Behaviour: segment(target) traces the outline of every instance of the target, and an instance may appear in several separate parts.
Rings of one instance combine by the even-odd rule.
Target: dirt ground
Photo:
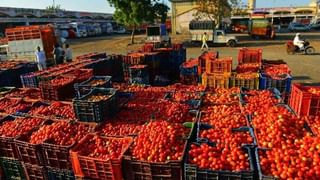
[[[263,59],[274,60],[282,59],[288,63],[292,71],[294,81],[299,82],[320,85],[320,33],[308,33],[304,34],[304,38],[310,41],[311,45],[315,47],[317,53],[314,55],[305,55],[301,54],[291,55],[287,55],[285,47],[285,42],[290,39],[293,39],[294,35],[293,33],[279,34],[276,40],[250,40],[246,34],[236,34],[241,43],[236,48],[222,47],[224,46],[214,47],[211,45],[211,50],[219,51],[221,57],[232,56],[234,60],[233,62],[234,68],[237,64],[237,57],[239,49],[243,47],[255,47],[263,49]],[[118,35],[114,36],[97,37],[82,39],[76,39],[69,42],[71,45],[75,56],[91,52],[106,52],[109,54],[125,54],[128,52],[138,50],[142,45],[144,36],[142,35],[136,36],[136,44],[132,45],[128,45],[130,38],[128,35]],[[194,45],[192,47],[188,41],[188,37],[179,35],[172,37],[173,42],[184,42],[187,46],[187,54],[188,58],[198,57],[202,53],[199,47]]]

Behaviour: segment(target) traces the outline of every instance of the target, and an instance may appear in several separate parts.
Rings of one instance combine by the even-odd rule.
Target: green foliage
[[[63,10],[61,7],[61,5],[57,4],[59,5],[50,5],[46,7],[46,10],[51,11],[58,11],[61,10],[59,11]]]
[[[162,22],[164,18],[165,20],[169,9],[166,5],[159,3],[158,0],[138,0],[140,1],[134,0],[107,0],[110,4],[112,6],[115,8],[114,19],[119,23],[124,25],[128,27],[133,27],[133,31],[131,40],[133,44],[134,33],[136,26],[140,25],[141,23],[146,22],[152,23],[158,18],[160,18]]]

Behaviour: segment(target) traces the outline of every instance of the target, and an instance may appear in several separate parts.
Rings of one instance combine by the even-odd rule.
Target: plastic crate
[[[74,180],[76,179],[72,170],[64,170],[48,167],[47,168],[47,172],[48,180]]]
[[[219,57],[219,53],[217,52],[207,52],[203,53],[200,57],[199,55],[198,61],[199,59],[198,66],[198,75],[200,75],[205,72],[206,72],[206,61],[212,60],[210,61],[212,61]]]
[[[278,79],[274,79],[270,77],[265,74],[261,73],[260,75],[259,84],[259,88],[262,89],[276,88],[277,89],[281,92],[279,93],[289,93],[291,89],[292,77],[292,76],[288,74],[283,78]]]
[[[141,47],[142,52],[152,52],[154,49],[154,44],[150,43],[145,43],[142,47],[142,49]]]
[[[144,161],[141,161],[133,159],[133,157],[129,155],[131,153],[127,153],[124,155],[123,166],[123,171],[124,179],[129,180],[143,179],[147,180],[158,179],[163,179],[182,180],[183,178],[183,160],[177,160],[173,161],[173,160],[162,163],[152,163]],[[185,148],[186,150],[187,143],[186,141],[184,150]]]
[[[30,180],[47,180],[47,175],[46,168],[43,166],[34,165],[25,163],[23,165],[26,175],[27,179]]]
[[[289,104],[292,109],[300,116],[315,116],[320,115],[320,96],[318,95],[313,94],[307,91],[311,88],[314,88],[318,90],[320,90],[320,86],[304,86],[300,84],[293,84],[292,87],[291,94],[289,100]]]
[[[19,159],[20,160],[24,163],[35,165],[39,165],[40,166],[45,165],[45,163],[41,147],[41,144],[30,144],[28,141],[33,131],[31,131],[16,138],[15,140],[15,144],[17,151]]]
[[[142,53],[130,53],[126,56],[123,56],[123,62],[127,64],[133,65],[137,65],[145,63],[144,62],[144,54]]]
[[[198,79],[198,75],[180,75],[180,81],[182,84],[191,85],[197,85],[199,81]]]
[[[250,73],[250,79],[237,77],[238,73],[232,73],[231,77],[230,78],[230,87],[244,87],[250,89],[259,89],[259,74],[257,73]]]
[[[130,78],[129,79],[129,83],[134,84],[149,84],[150,82],[149,77],[148,66],[146,65],[136,65],[129,67],[129,74]]]
[[[253,63],[262,63],[262,54],[263,50],[259,48],[257,49],[245,48],[243,48],[239,50],[238,57],[238,64]]]
[[[201,78],[202,82],[202,85],[211,88],[229,88],[230,83],[230,79],[229,79],[231,75],[230,73],[220,74],[208,74],[204,73]]]
[[[4,172],[5,178],[6,179],[18,179],[25,180],[26,178],[26,177],[23,166],[22,166],[21,162],[15,159],[6,158],[4,157],[0,157],[0,168],[1,166]]]
[[[76,82],[82,82],[89,79],[93,76],[93,70],[91,69],[77,69],[73,71],[66,74],[64,75],[68,76],[72,76],[76,77]]]
[[[89,134],[80,141],[70,152],[71,159],[74,172],[77,177],[81,177],[86,178],[84,177],[95,179],[103,179],[122,180],[122,165],[123,153],[125,153],[126,152],[133,141],[133,139],[129,137],[124,138],[104,137],[102,138],[109,139],[126,139],[130,142],[125,146],[123,147],[121,156],[116,160],[113,160],[109,161],[98,158],[92,158],[87,156],[81,155],[76,151],[79,149],[84,147],[81,147],[84,142],[93,137],[93,135]]]
[[[118,108],[117,109],[118,104],[117,99],[117,92],[115,89],[107,88],[93,88],[91,92],[86,95],[79,98],[77,98],[73,99],[73,104],[76,115],[79,120],[79,121],[86,122],[93,122],[100,123],[104,121],[108,117],[112,116],[117,112]],[[109,95],[111,96],[106,100],[102,100],[97,102],[89,101],[87,99],[94,95],[100,95],[98,94]]]
[[[0,90],[0,97],[2,97],[6,95],[6,94],[11,92],[11,91],[15,89],[15,87],[1,87]]]
[[[255,148],[254,150],[255,156],[254,156],[255,158],[256,166],[258,173],[259,176],[259,180],[278,180],[280,179],[269,175],[268,177],[268,175],[264,175],[261,168],[260,162],[260,158],[258,152],[261,149]]]
[[[80,97],[84,95],[89,93],[92,89],[92,88],[96,87],[103,88],[110,88],[112,87],[111,76],[95,76],[85,81],[80,83],[74,84],[74,87],[76,91],[78,97]],[[96,84],[91,84],[98,81],[100,83]]]
[[[191,59],[187,61],[180,65],[180,75],[198,75],[198,59]]]
[[[14,138],[15,137],[6,137],[0,136],[0,156],[4,157],[13,158],[18,158],[18,156],[15,145]],[[1,124],[6,121],[13,121],[15,118],[11,116],[8,116],[0,120],[0,122]]]
[[[76,77],[71,77],[75,79],[74,80],[62,86],[55,86],[55,84],[52,84],[51,81],[44,81],[40,82],[40,84],[41,98],[45,100],[66,100],[73,97],[75,93],[74,92],[74,88],[73,86],[75,82]]]
[[[216,73],[231,73],[232,69],[232,57],[227,57],[223,58],[219,58],[212,60],[206,60],[206,72],[207,74]]]
[[[184,172],[185,180],[199,180],[197,179],[206,180],[220,180],[218,179],[227,180],[254,180],[256,179],[255,172],[254,159],[254,155],[252,152],[251,148],[243,145],[244,151],[248,152],[250,165],[250,170],[248,171],[237,172],[225,171],[211,170],[201,169],[194,165],[188,163],[188,155],[186,155],[184,166]],[[190,146],[189,144],[188,148],[189,150]]]

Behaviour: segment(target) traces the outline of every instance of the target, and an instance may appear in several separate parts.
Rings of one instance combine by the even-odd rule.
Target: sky
[[[115,10],[107,3],[107,0],[55,0],[55,4],[60,4],[62,8],[68,10],[83,11],[94,12],[111,13]],[[0,7],[15,7],[36,8],[43,9],[49,5],[53,5],[53,0],[0,0]],[[308,5],[310,2],[310,0],[257,0],[257,7],[261,8],[262,7],[286,7],[295,6]],[[169,6],[168,0],[164,0]],[[248,0],[242,0],[245,4]]]

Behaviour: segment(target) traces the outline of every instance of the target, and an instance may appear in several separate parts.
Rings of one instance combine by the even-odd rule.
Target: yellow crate
[[[204,73],[202,76],[202,85],[206,86],[204,87],[217,88],[229,88],[229,83],[231,74],[229,73],[222,73],[224,74],[217,73],[207,74],[209,73]]]
[[[230,78],[230,88],[235,87],[244,87],[250,89],[259,89],[259,74],[257,73],[245,73],[247,74],[246,76],[250,78],[245,78],[237,77],[238,73],[232,73],[231,77]]]

